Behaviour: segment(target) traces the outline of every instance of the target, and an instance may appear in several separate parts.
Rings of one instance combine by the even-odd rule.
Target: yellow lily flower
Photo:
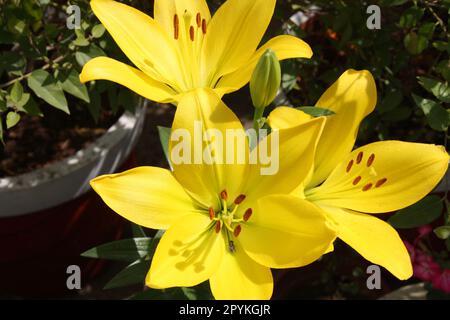
[[[173,125],[170,149],[173,171],[152,167],[141,167],[119,174],[102,176],[92,180],[91,185],[109,207],[125,218],[145,227],[166,230],[156,250],[145,284],[152,288],[162,288],[194,286],[209,279],[212,292],[216,299],[270,299],[273,289],[273,281],[270,268],[286,268],[303,266],[316,260],[327,250],[335,237],[335,232],[329,228],[324,215],[313,204],[288,194],[296,187],[296,181],[303,181],[312,165],[315,148],[324,123],[323,117],[285,130],[279,130],[279,170],[277,174],[264,176],[260,175],[261,162],[249,163],[250,155],[244,130],[239,120],[211,89],[198,89],[182,97],[178,106]],[[246,161],[238,162],[243,153],[236,153],[234,158],[226,164],[177,164],[172,154],[176,151],[175,136],[179,129],[189,133],[191,137],[196,137],[196,121],[201,121],[203,128],[212,129],[226,136],[232,129],[237,142],[244,135]],[[204,151],[212,157],[227,150],[208,146]],[[271,143],[272,134],[262,140]],[[298,215],[293,209],[301,208],[302,214]],[[302,136],[301,143],[293,137]],[[207,135],[204,129],[199,136]],[[190,154],[194,155],[195,145]]]
[[[372,143],[352,151],[361,121],[375,109],[377,98],[376,84],[369,71],[348,70],[329,88],[315,105],[334,111],[335,115],[328,117],[317,148],[314,168],[306,183],[302,183],[296,191],[297,196],[305,198],[321,208],[337,231],[337,236],[361,254],[365,259],[384,267],[399,279],[404,280],[412,276],[412,267],[409,255],[396,230],[387,223],[369,214],[374,214],[395,211],[409,206],[422,199],[439,183],[447,169],[449,157],[444,147],[434,145],[393,141],[385,141]],[[274,128],[288,128],[310,121],[311,117],[296,109],[282,107],[274,110],[269,117],[269,123]]]
[[[120,47],[137,69],[107,57],[98,57],[91,60],[85,65],[80,76],[81,83],[96,80],[109,80],[120,84],[153,101],[176,103],[182,94],[196,88],[212,88],[221,96],[239,89],[249,82],[254,68],[262,54],[270,48],[275,52],[279,60],[301,57],[310,58],[313,54],[308,44],[293,36],[283,35],[273,38],[256,50],[268,26],[274,11],[276,0],[228,0],[218,10],[212,18],[206,0],[154,0],[154,19],[131,7],[112,0],[91,0],[91,6],[93,11]]]

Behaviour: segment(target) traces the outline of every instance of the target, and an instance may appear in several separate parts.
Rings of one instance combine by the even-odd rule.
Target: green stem
[[[259,120],[263,117],[265,108],[255,108],[254,116],[253,121],[253,127],[256,131],[258,136],[259,131],[261,128],[259,124]]]

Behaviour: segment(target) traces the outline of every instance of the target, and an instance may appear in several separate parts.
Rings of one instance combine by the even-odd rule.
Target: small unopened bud
[[[254,107],[258,109],[265,108],[273,102],[277,94],[281,84],[281,69],[279,61],[274,51],[269,48],[261,57],[255,68],[250,83],[250,89],[252,100]]]

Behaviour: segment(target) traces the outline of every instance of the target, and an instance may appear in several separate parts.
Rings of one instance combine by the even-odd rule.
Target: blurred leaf
[[[411,32],[406,35],[404,39],[404,43],[405,47],[409,53],[413,55],[417,55],[421,53],[427,48],[429,43],[427,38],[422,35],[419,35],[414,32]]]
[[[118,97],[118,103],[127,111],[134,114],[136,111],[137,103],[138,105],[137,97],[133,92],[126,88],[122,88],[119,92]]]
[[[158,131],[161,145],[162,146],[164,154],[169,165],[172,168],[170,160],[169,151],[169,144],[171,132],[171,128],[164,127],[160,126],[157,127]]]
[[[150,266],[150,259],[145,261],[136,261],[132,263],[122,270],[116,275],[105,285],[104,289],[111,289],[133,285],[137,284],[141,284],[144,286],[145,282],[145,278],[149,270]]]
[[[101,38],[105,32],[105,29],[103,25],[101,24],[96,24],[92,29],[91,33],[94,38]]]
[[[29,94],[25,94],[29,96],[29,98],[26,104],[21,108],[19,108],[19,111],[23,111],[32,116],[38,116],[42,117],[43,115],[43,114],[36,102]]]
[[[173,288],[161,290],[149,289],[136,294],[131,297],[130,296],[130,300],[211,300],[213,299],[208,282],[205,282],[197,286],[188,288]]]
[[[101,245],[97,247],[91,249],[81,254],[85,257],[104,259],[124,261],[134,261],[145,257],[151,252],[152,246],[152,238],[134,238],[132,239],[128,239],[116,241]]]
[[[103,50],[94,44],[92,44],[88,47],[81,48],[75,53],[75,57],[78,64],[82,67],[90,60],[93,58],[100,56],[106,56],[106,55]]]
[[[450,236],[450,226],[442,226],[435,229],[434,228],[434,233],[435,233],[437,237],[443,240],[445,240],[449,238]]]
[[[333,111],[326,109],[318,107],[307,106],[305,107],[301,107],[295,108],[305,113],[314,117],[329,116],[331,116],[335,114]]]
[[[377,109],[379,113],[384,113],[390,111],[391,111],[397,107],[401,104],[403,100],[403,96],[402,92],[396,89],[394,89],[387,94],[381,102]]]
[[[381,0],[381,5],[384,6],[397,6],[402,5],[406,3],[411,0]]]
[[[30,16],[34,18],[34,20],[41,20],[43,16],[43,14],[42,10],[35,0],[23,0],[23,5],[26,13]]]
[[[400,27],[405,28],[411,28],[417,25],[424,13],[424,9],[420,8],[414,6],[406,10],[402,15],[399,23]]]
[[[437,98],[441,101],[446,103],[450,103],[450,88],[447,83],[441,82],[430,78],[424,77],[418,77],[419,82],[422,86],[424,88],[433,94]]]
[[[441,60],[436,67],[436,69],[443,77],[446,81],[450,81],[450,60]]]
[[[403,209],[399,211],[394,215],[387,220],[394,228],[403,229],[407,229],[414,228],[428,224],[434,221],[441,216],[443,208],[443,202],[441,198],[437,196],[428,196],[423,199],[415,204],[407,208]]]
[[[15,103],[15,106],[17,110],[22,111],[27,111],[24,108],[24,107],[29,101],[31,97],[32,96],[28,93],[24,93],[23,95],[22,93],[21,99]]]
[[[27,80],[28,85],[33,91],[37,96],[56,108],[63,111],[68,114],[70,114],[68,107],[67,101],[63,91],[56,80],[47,71],[43,70],[34,70],[30,76]]]
[[[422,25],[419,29],[418,34],[423,36],[427,38],[427,39],[431,39],[433,36],[436,26],[437,25],[433,22],[429,22]]]
[[[75,46],[80,47],[84,47],[89,46],[90,43],[84,36],[80,37],[80,36],[78,37],[72,42]]]
[[[7,22],[7,26],[9,31],[19,35],[24,34],[26,27],[26,22],[15,17],[10,17]]]
[[[392,122],[398,122],[406,120],[410,118],[412,114],[412,110],[408,107],[404,106],[399,106],[401,107],[396,107],[396,108],[381,115],[381,118],[385,121]]]
[[[79,78],[79,74],[74,68],[67,74],[62,73],[64,72],[60,72],[58,76],[58,80],[60,81],[61,86],[64,91],[88,103],[90,102],[89,94],[85,85],[80,82]]]
[[[10,97],[13,103],[18,103],[22,98],[23,92],[23,88],[19,81],[16,81],[11,88]]]
[[[143,227],[140,226],[134,223],[131,223],[132,233],[134,238],[143,238],[147,237],[147,236],[143,228]]]
[[[432,43],[433,47],[437,49],[437,50],[442,52],[447,50],[448,44],[447,42],[443,41],[436,41]]]
[[[91,100],[91,101],[88,105],[87,104],[89,112],[96,123],[98,122],[100,115],[102,107],[102,102],[100,94],[96,91],[91,90],[90,96]]]
[[[20,120],[20,115],[17,113],[12,111],[8,113],[6,117],[6,123],[7,129],[9,129],[15,126]]]
[[[449,116],[447,110],[443,108],[440,104],[432,100],[422,98],[422,97],[413,94],[413,98],[419,108],[421,108],[427,118],[428,123],[431,128],[437,131],[446,131],[450,123]]]
[[[3,129],[3,125],[2,121],[3,121],[1,114],[0,115],[0,141],[3,145],[4,144]]]

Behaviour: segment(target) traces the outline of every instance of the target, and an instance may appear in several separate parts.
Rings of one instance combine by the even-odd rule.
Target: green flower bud
[[[276,96],[281,84],[281,67],[274,51],[269,48],[261,57],[253,73],[250,83],[250,89],[252,101],[255,108],[260,109],[266,108],[268,106],[272,103]]]

